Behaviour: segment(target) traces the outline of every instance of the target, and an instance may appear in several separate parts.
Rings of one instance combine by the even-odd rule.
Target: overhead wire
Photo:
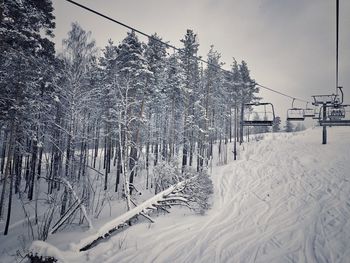
[[[336,0],[336,93],[338,96],[338,90],[339,82],[338,84],[339,78],[339,0]]]
[[[309,103],[311,102],[295,97],[289,95],[276,90],[270,88],[265,86],[258,83],[255,84],[260,87],[270,91],[278,94],[289,98],[292,99],[297,100],[303,102]]]
[[[64,0],[70,3],[88,11],[120,25],[148,38],[156,41],[168,47],[181,53],[185,52],[182,49],[163,41],[155,37],[135,28],[117,20],[112,18],[97,11],[86,6],[76,2],[72,0]],[[278,94],[289,98],[303,102],[308,102],[308,101],[298,98],[291,96],[287,94],[265,86],[255,82],[256,85],[262,88]],[[197,56],[193,56],[195,59],[208,65],[220,70],[221,71],[230,74],[232,74],[232,72],[224,69],[203,59],[202,58]]]

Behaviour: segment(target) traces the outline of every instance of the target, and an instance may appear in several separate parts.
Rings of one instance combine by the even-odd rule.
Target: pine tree
[[[164,89],[168,102],[168,107],[170,107],[171,116],[169,120],[169,130],[170,134],[169,143],[169,150],[172,157],[177,153],[176,150],[183,140],[183,134],[181,131],[183,126],[182,115],[184,111],[185,94],[184,89],[185,89],[183,69],[180,63],[179,58],[179,54],[174,53],[167,59],[166,66],[167,64],[165,91]]]
[[[299,132],[297,131],[302,131],[306,129],[304,124],[299,122],[295,128],[296,129],[293,131]]]
[[[197,36],[192,30],[188,29],[185,36],[181,41],[185,47],[181,51],[180,55],[181,63],[183,69],[184,79],[184,105],[183,122],[184,120],[183,129],[183,149],[182,164],[183,170],[187,165],[191,166],[192,165],[194,149],[194,131],[195,99],[195,94],[199,89],[199,70],[198,61],[196,58],[199,46]]]
[[[160,155],[164,161],[168,156],[168,148],[167,135],[168,131],[167,127],[169,126],[167,123],[168,119],[167,112],[170,111],[168,95],[166,87],[166,72],[167,68],[166,53],[166,46],[159,41],[163,40],[155,33],[149,40],[145,50],[145,57],[148,63],[149,68],[152,73],[148,81],[147,98],[147,112],[149,124],[155,129],[153,138],[150,138],[150,134],[147,135],[148,141],[146,145],[147,151],[147,155],[149,155],[149,144],[151,139],[155,146],[154,154],[155,158],[154,163],[156,166]],[[146,161],[148,163],[149,156],[147,156]]]
[[[255,82],[250,76],[250,72],[248,68],[246,61],[242,61],[240,66],[239,64],[239,69],[241,77],[242,84],[241,85],[241,109],[240,118],[241,116],[240,124],[241,122],[240,129],[240,142],[243,142],[243,127],[244,105],[246,103],[251,103],[249,102],[254,101],[257,99],[254,94],[259,92],[259,88],[257,87]]]
[[[153,73],[149,69],[147,61],[144,55],[144,49],[142,44],[138,39],[134,31],[131,31],[118,47],[118,54],[116,59],[116,63],[118,70],[119,85],[122,109],[124,137],[125,137],[124,154],[126,158],[124,165],[125,178],[129,174],[126,184],[131,183],[131,190],[136,172],[138,157],[138,148],[140,148],[140,131],[143,124],[142,119],[144,112],[147,89],[147,81]],[[125,194],[128,198],[128,193]],[[126,165],[126,164],[128,164],[128,170]]]
[[[217,138],[218,133],[220,138],[220,147],[221,145],[221,139],[226,133],[226,128],[227,124],[226,119],[227,108],[231,98],[228,96],[232,91],[231,87],[231,83],[232,75],[225,75],[225,78],[219,68],[223,65],[220,61],[221,55],[216,51],[212,45],[207,55],[209,64],[204,73],[205,77],[205,92],[203,92],[205,95],[205,102],[204,102],[206,113],[206,128],[208,131],[208,147],[207,158],[209,159],[213,157],[213,143]]]
[[[27,184],[29,185],[29,199],[32,197],[38,157],[37,155],[41,137],[42,114],[50,97],[49,93],[50,85],[45,83],[49,78],[50,66],[54,57],[54,43],[46,37],[52,37],[52,31],[55,26],[54,22],[52,3],[48,0],[39,1],[31,0],[7,1],[1,3],[0,34],[1,43],[0,48],[0,109],[2,113],[0,118],[7,130],[7,158],[5,169],[3,185],[0,202],[0,217],[4,216],[3,211],[6,188],[9,178],[10,182],[9,200],[6,224],[4,234],[7,235],[11,212],[12,192],[14,179],[10,171],[11,161],[20,159],[19,141],[21,137],[27,138],[31,142],[30,153],[30,166]],[[21,170],[18,166],[15,170],[18,174]],[[16,186],[17,180],[21,176],[16,173]],[[16,165],[21,165],[16,160]]]
[[[280,127],[281,121],[280,117],[276,116],[274,120],[272,128],[273,132],[279,132],[281,128]]]
[[[101,74],[101,83],[100,90],[101,89],[99,101],[102,103],[102,109],[101,116],[104,133],[104,144],[105,148],[104,153],[104,163],[105,173],[104,190],[107,190],[108,184],[108,175],[111,169],[112,150],[113,138],[115,142],[117,151],[115,155],[114,164],[118,160],[115,188],[117,192],[120,181],[120,175],[122,170],[121,165],[121,150],[118,133],[118,96],[117,92],[118,88],[116,58],[118,53],[118,49],[110,39],[103,52],[103,57],[100,58]]]
[[[288,132],[293,132],[294,130],[294,126],[291,121],[287,120],[286,121],[285,131]]]

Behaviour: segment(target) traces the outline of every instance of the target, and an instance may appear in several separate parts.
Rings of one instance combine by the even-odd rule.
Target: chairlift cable
[[[258,83],[256,83],[256,85],[267,90],[274,92],[283,96],[287,97],[291,99],[297,100],[299,101],[308,103],[310,101],[308,101],[298,98],[291,96],[285,93],[283,93],[279,91],[275,90],[265,86]]]

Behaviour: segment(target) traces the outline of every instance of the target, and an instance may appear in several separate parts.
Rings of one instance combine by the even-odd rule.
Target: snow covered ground
[[[215,187],[214,205],[207,215],[202,217],[189,216],[174,218],[170,216],[163,218],[148,231],[144,225],[138,225],[124,232],[126,246],[116,251],[109,251],[104,256],[105,262],[349,262],[350,252],[350,130],[346,128],[329,128],[329,144],[321,145],[321,129],[317,128],[296,134],[270,134],[264,140],[246,144],[242,160],[213,170],[213,178]]]
[[[321,128],[316,128],[295,134],[267,134],[264,140],[244,144],[239,161],[231,162],[227,165],[213,168],[212,177],[214,184],[213,206],[204,217],[195,215],[184,208],[173,211],[170,215],[155,217],[156,224],[145,222],[133,226],[86,252],[74,253],[74,245],[67,251],[60,253],[69,262],[224,262],[349,262],[350,252],[350,129],[346,127],[334,127],[328,129],[328,145],[321,145]],[[48,242],[57,245],[54,234]],[[79,243],[78,239],[70,236],[72,243]],[[58,234],[59,239],[64,240],[64,234]]]

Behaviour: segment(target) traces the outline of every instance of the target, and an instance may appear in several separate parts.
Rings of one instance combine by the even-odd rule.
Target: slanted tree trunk
[[[69,128],[67,142],[66,156],[65,169],[65,174],[66,178],[70,177],[70,168],[71,152],[71,148],[72,134],[71,136],[72,130],[72,124],[69,124]]]
[[[68,191],[66,186],[63,194],[63,195],[60,214],[62,217],[65,214],[66,210],[66,208],[68,200]]]

